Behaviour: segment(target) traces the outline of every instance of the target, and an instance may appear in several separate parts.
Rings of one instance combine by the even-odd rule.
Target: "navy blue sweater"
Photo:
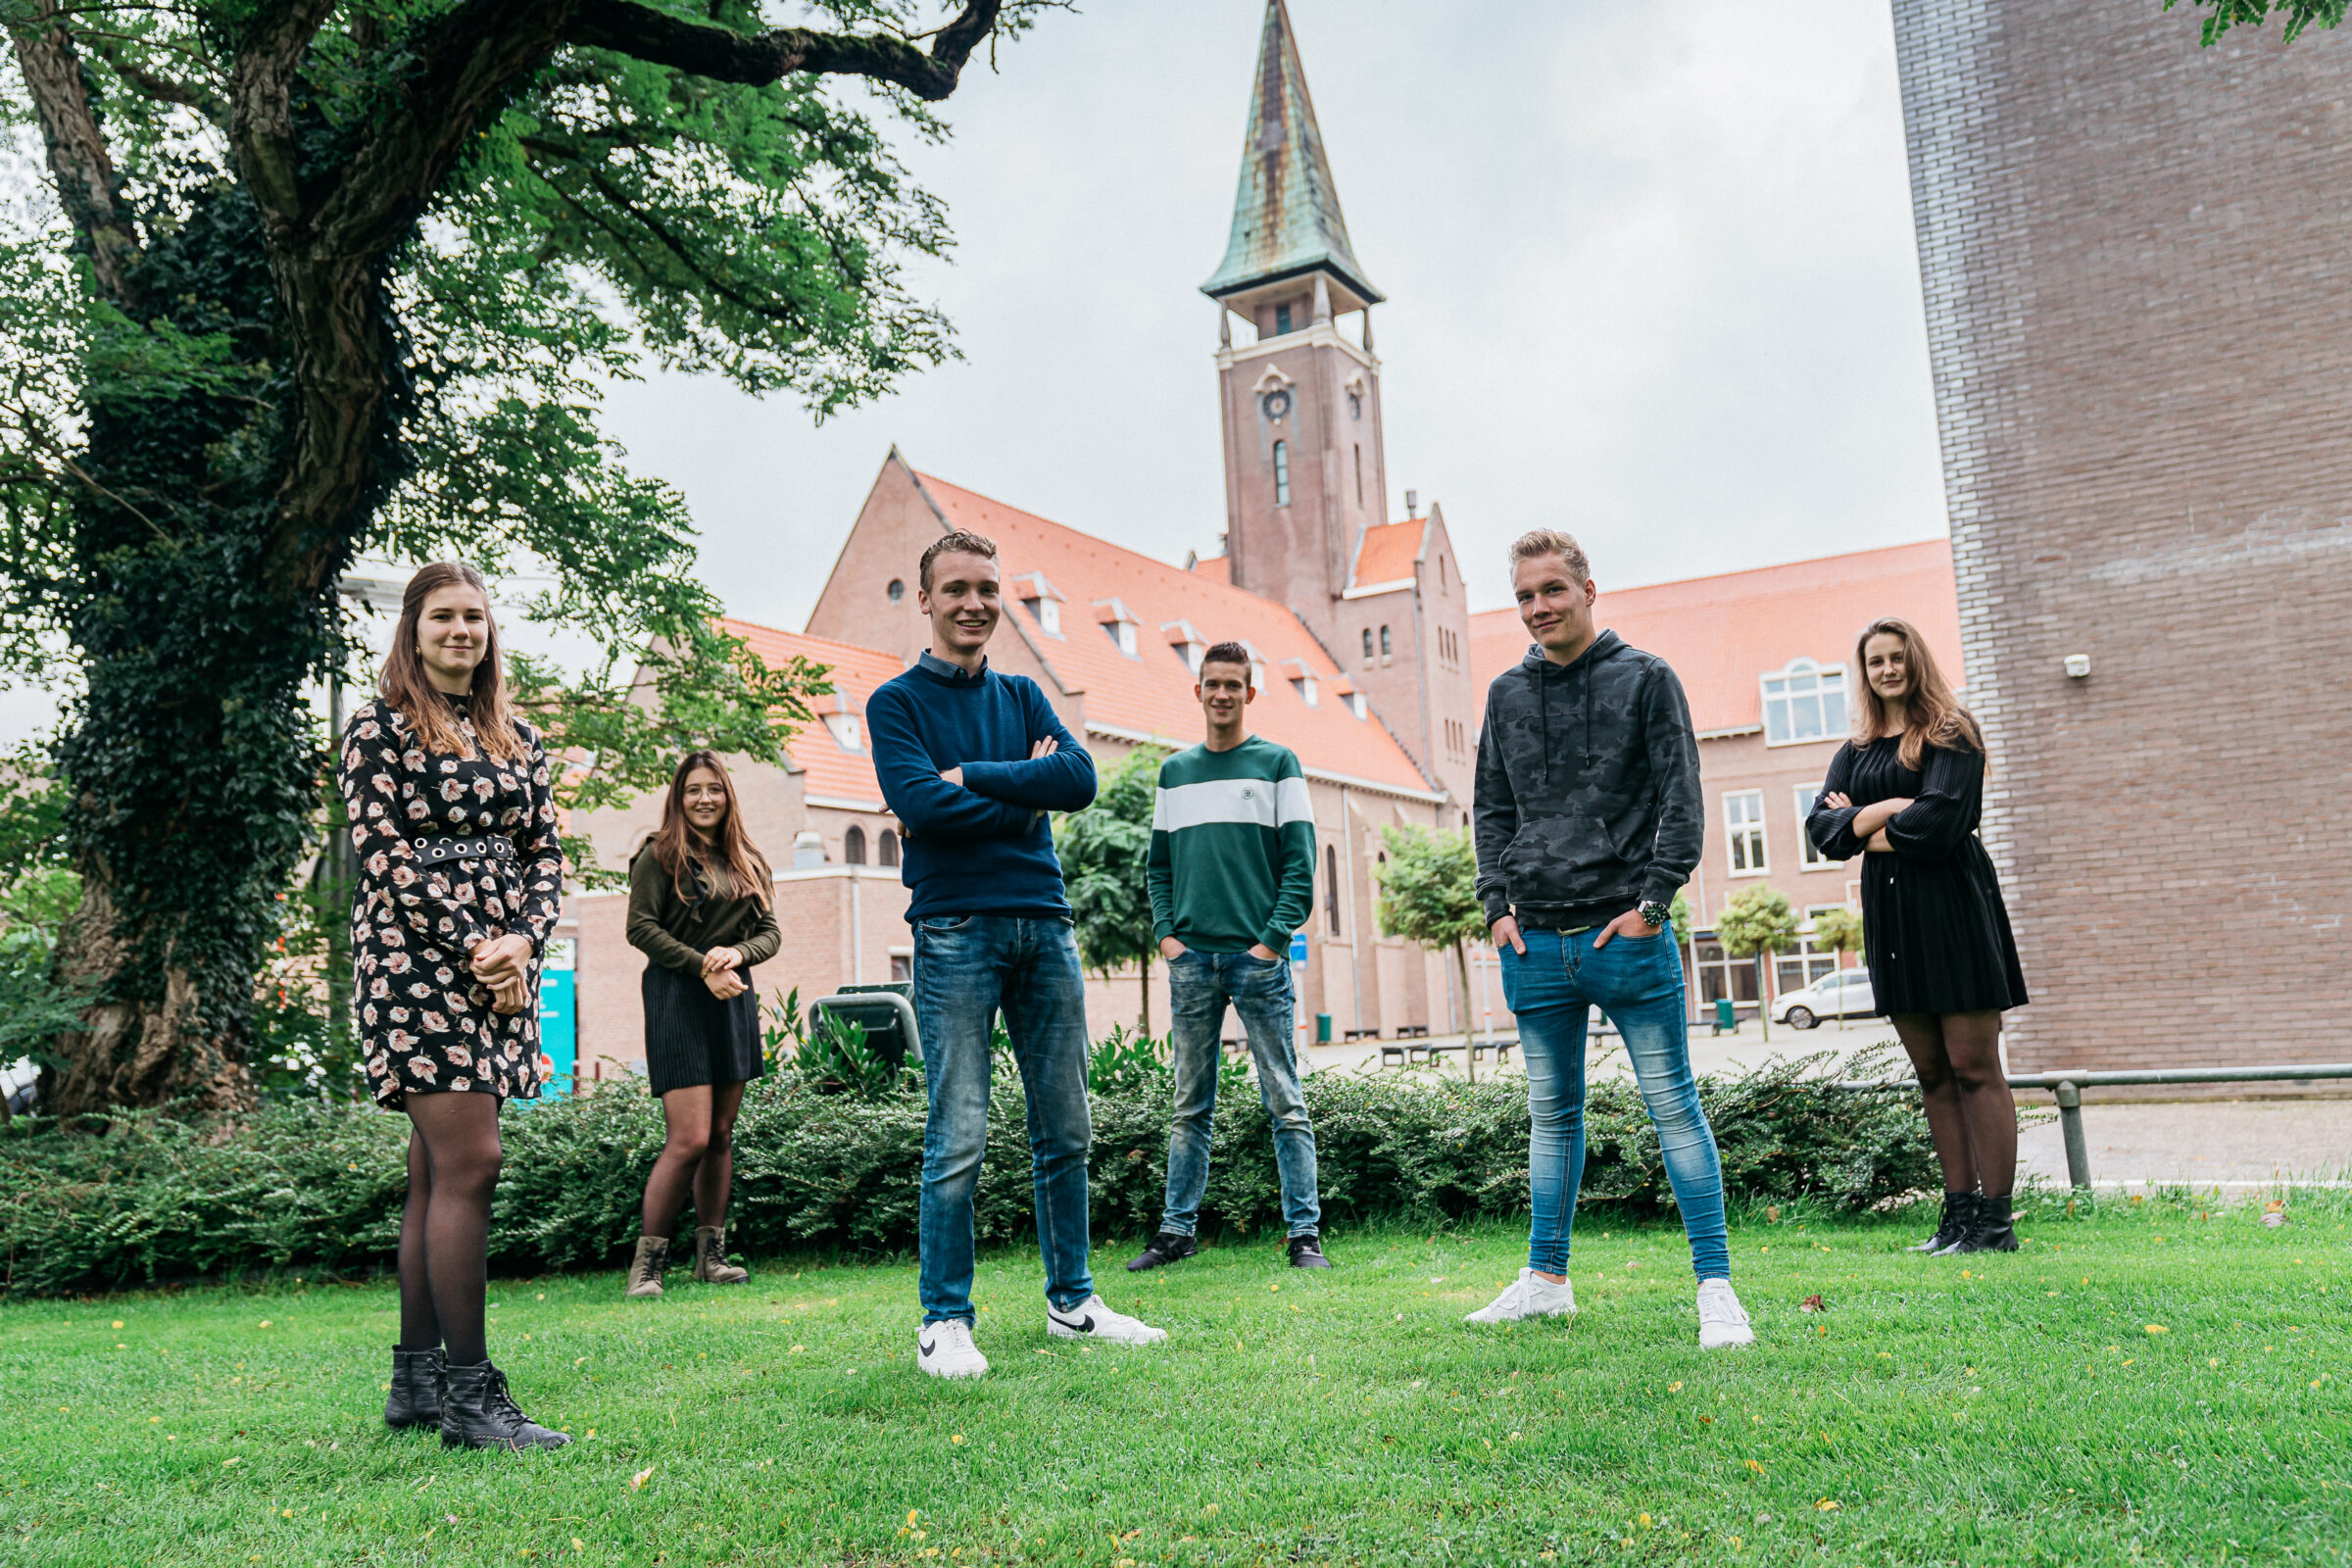
[[[928,657],[876,690],[865,707],[874,764],[887,803],[906,829],[902,879],[912,892],[906,918],[968,914],[1069,915],[1063,880],[1046,812],[1079,810],[1093,802],[1097,786],[1093,760],[1064,726],[1034,680],[985,667],[976,678]],[[1051,736],[1059,746],[1050,757],[1029,760],[1034,743]],[[938,774],[958,765],[964,784],[950,785]]]

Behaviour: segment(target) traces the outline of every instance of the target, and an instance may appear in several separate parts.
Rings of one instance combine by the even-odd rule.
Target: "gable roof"
[[[1148,738],[1175,746],[1195,745],[1203,730],[1191,668],[1167,627],[1185,621],[1207,643],[1242,640],[1267,662],[1272,679],[1250,708],[1251,730],[1296,752],[1306,769],[1422,796],[1436,791],[1375,714],[1358,720],[1340,696],[1353,687],[1294,611],[1200,570],[1187,570],[919,472],[915,477],[949,527],[977,530],[997,543],[1005,576],[1042,571],[1076,607],[1116,600],[1137,618],[1136,653],[1125,654],[1112,634],[1117,626],[1075,612],[1061,614],[1059,635],[1050,633],[1018,603],[1006,606],[1063,691],[1084,692],[1087,726],[1114,739]],[[1313,707],[1285,675],[1311,672],[1321,689]]]
[[[1359,590],[1408,581],[1413,577],[1426,533],[1427,517],[1411,517],[1404,520],[1370,526],[1363,530],[1349,581],[1349,588]]]
[[[719,622],[725,634],[743,638],[767,664],[779,666],[797,656],[830,667],[834,693],[810,699],[809,706],[820,716],[829,712],[850,713],[858,719],[859,750],[846,750],[822,722],[805,727],[786,748],[794,763],[804,774],[804,789],[808,796],[870,804],[879,810],[884,801],[866,745],[863,719],[865,700],[877,686],[903,672],[900,660],[892,654],[728,617]]]
[[[1202,291],[1219,300],[1257,285],[1326,267],[1365,301],[1381,302],[1354,257],[1310,99],[1284,0],[1268,0],[1227,254]]]
[[[1595,619],[1626,642],[1667,660],[1685,686],[1696,729],[1701,735],[1752,729],[1762,723],[1760,677],[1804,657],[1826,664],[1850,664],[1855,634],[1877,617],[1893,614],[1913,622],[1956,688],[1965,680],[1950,541],[1939,539],[1731,573],[1628,589],[1602,589],[1595,606]],[[1482,612],[1471,617],[1471,668],[1482,686],[1523,659],[1531,642],[1514,609]]]

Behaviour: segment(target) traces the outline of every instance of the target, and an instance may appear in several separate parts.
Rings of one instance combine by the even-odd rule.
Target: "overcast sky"
[[[1566,525],[1584,538],[1603,590],[1937,536],[1944,519],[1886,0],[1690,0],[1632,7],[1600,0],[1291,0],[1305,70],[1358,260],[1390,302],[1377,309],[1394,516],[1406,487],[1443,504],[1480,609],[1506,603],[1502,551],[1528,525]],[[702,570],[736,615],[800,628],[891,444],[923,470],[1169,561],[1212,550],[1225,525],[1214,373],[1216,308],[1197,291],[1220,261],[1228,232],[1264,0],[1083,0],[1081,15],[1053,13],[991,73],[975,65],[947,108],[952,141],[904,149],[919,178],[946,201],[960,242],[951,264],[922,263],[912,281],[956,322],[965,359],[819,426],[791,400],[754,401],[715,381],[660,374],[613,390],[606,422],[637,467],[682,488],[703,531]],[[0,737],[51,725],[47,696],[0,693]]]
[[[1443,503],[1481,609],[1508,600],[1499,558],[1510,536],[1541,522],[1578,531],[1606,589],[1937,536],[1945,527],[1886,0],[1678,0],[1674,5],[1291,0],[1302,59],[1358,260],[1390,301],[1376,311],[1395,515],[1405,487]],[[1182,7],[1082,0],[1082,15],[1050,14],[993,75],[975,68],[948,108],[954,140],[906,156],[949,207],[960,241],[955,262],[917,274],[957,326],[966,359],[820,427],[788,401],[753,402],[716,383],[664,376],[615,391],[607,423],[639,467],[682,486],[705,534],[704,570],[738,615],[801,627],[875,471],[894,441],[918,468],[1167,560],[1212,550],[1224,523],[1214,369],[1215,308],[1198,292],[1227,242],[1263,0],[1187,0]]]

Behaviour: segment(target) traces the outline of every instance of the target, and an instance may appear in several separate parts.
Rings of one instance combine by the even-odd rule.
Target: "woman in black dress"
[[[353,915],[354,996],[367,1079],[377,1103],[410,1116],[409,1185],[398,1243],[401,1329],[385,1420],[395,1428],[438,1424],[445,1446],[514,1447],[563,1446],[568,1438],[529,1420],[508,1395],[504,1375],[488,1361],[485,1335],[486,1236],[501,1153],[497,1117],[506,1098],[535,1098],[543,1078],[535,1002],[543,948],[561,910],[562,855],[547,760],[535,733],[510,710],[485,582],[471,566],[447,562],[423,567],[409,582],[376,700],[354,715],[342,740],[340,781],[358,864]]]
[[[1998,1048],[2002,1011],[2029,1000],[1993,866],[1977,834],[1986,766],[1982,731],[1943,681],[1923,639],[1902,619],[1874,621],[1858,639],[1856,662],[1865,675],[1857,736],[1838,752],[1806,830],[1821,854],[1843,861],[1861,854],[1865,951],[1877,1010],[1889,1017],[1915,1068],[1945,1187],[1942,1220],[1933,1238],[1912,1250],[1938,1254],[2016,1250],[2011,1210],[2017,1140],[2015,1107]]]
[[[648,1069],[652,1092],[662,1102],[667,1135],[644,1191],[641,1237],[623,1291],[629,1298],[659,1297],[674,1220],[691,1193],[696,1212],[695,1278],[710,1283],[743,1284],[749,1273],[724,1257],[724,1218],[732,1171],[731,1136],[747,1083],[764,1072],[757,999],[748,971],[774,956],[780,946],[768,863],[744,831],[728,773],[714,752],[697,751],[683,758],[672,779],[662,826],[632,861],[626,939],[650,956],[642,979]]]

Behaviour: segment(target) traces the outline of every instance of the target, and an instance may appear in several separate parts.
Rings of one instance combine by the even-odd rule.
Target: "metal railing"
[[[2093,1071],[2057,1071],[2007,1075],[2010,1088],[2036,1089],[2052,1093],[2058,1104],[2071,1189],[2085,1191],[2092,1185],[2082,1116],[2082,1091],[2086,1088],[2152,1085],[2286,1082],[2352,1079],[2352,1063],[2243,1066],[2239,1067]],[[1837,1087],[1858,1092],[1918,1091],[1916,1078],[1904,1078],[1871,1082],[1842,1083]]]

